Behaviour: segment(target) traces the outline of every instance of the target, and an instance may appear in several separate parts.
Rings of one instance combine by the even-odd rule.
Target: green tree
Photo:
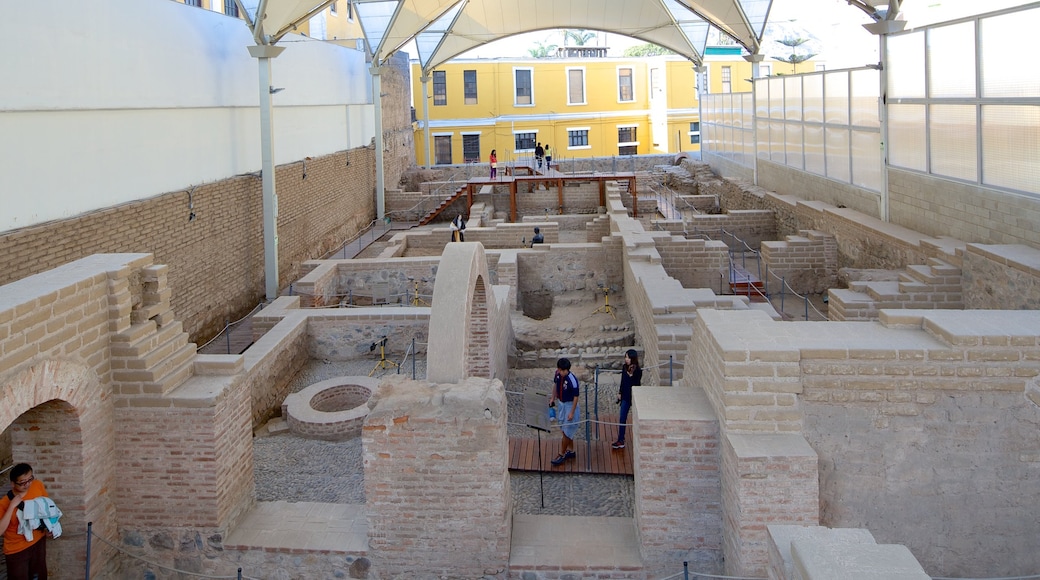
[[[775,41],[790,49],[791,53],[787,56],[770,56],[774,59],[792,65],[792,73],[794,73],[796,65],[809,60],[818,54],[816,53],[797,54],[799,48],[811,39],[798,36],[789,36]]]
[[[542,42],[537,42],[537,47],[527,49],[529,53],[533,58],[550,58],[556,51],[558,45],[552,44],[547,45]]]
[[[665,55],[676,54],[670,50],[652,43],[647,43],[645,44],[633,46],[625,49],[623,56],[628,57],[639,57]]]
[[[568,40],[572,40],[575,46],[584,46],[591,40],[597,36],[596,33],[587,31],[583,29],[576,30],[564,30],[564,44],[566,47]]]

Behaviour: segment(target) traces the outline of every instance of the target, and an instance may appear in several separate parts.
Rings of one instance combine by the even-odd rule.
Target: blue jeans
[[[626,434],[626,425],[628,416],[631,406],[631,401],[627,400],[622,400],[620,404],[620,415],[617,441],[624,442]]]

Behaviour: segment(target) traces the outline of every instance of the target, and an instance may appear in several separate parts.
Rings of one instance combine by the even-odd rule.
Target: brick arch
[[[115,507],[105,489],[110,488],[115,464],[114,437],[111,400],[94,370],[74,361],[47,360],[0,379],[0,426],[10,434],[13,461],[30,463],[63,513],[62,524],[64,531],[77,541],[56,541],[48,544],[49,571],[56,577],[72,577],[82,574],[86,558],[84,541],[80,541],[88,521],[95,522],[95,529],[108,531],[108,537],[116,537]],[[99,564],[108,559],[108,549],[102,546],[92,555],[92,561]]]
[[[430,320],[427,374],[428,381],[439,383],[457,383],[470,376],[492,378],[489,302],[489,275],[483,245],[475,242],[448,243],[442,255],[434,288]]]

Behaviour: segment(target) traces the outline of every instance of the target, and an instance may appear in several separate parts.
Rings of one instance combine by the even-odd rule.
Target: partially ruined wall
[[[976,309],[1040,310],[1040,250],[1025,245],[986,245],[968,244],[963,255],[964,260],[962,282],[962,291],[965,308]]]
[[[655,244],[661,259],[661,263],[668,275],[678,280],[684,288],[720,288],[721,281],[728,279],[729,261],[729,249],[722,241],[708,241],[697,239],[688,239],[678,236],[673,236],[669,238],[655,237]]]
[[[782,241],[766,241],[761,244],[761,258],[768,276],[766,280],[767,288],[772,289],[774,294],[781,283],[787,286],[787,290],[802,294],[815,294],[824,292],[837,285],[837,246],[834,236],[823,232],[813,231],[803,231],[797,236],[788,236]]]
[[[422,577],[481,578],[503,574],[508,567],[511,532],[512,509],[508,470],[508,446],[505,390],[501,381],[471,378],[457,384],[429,384],[393,376],[386,378],[370,403],[371,409],[362,433],[365,488],[368,515],[370,559],[381,578]]]

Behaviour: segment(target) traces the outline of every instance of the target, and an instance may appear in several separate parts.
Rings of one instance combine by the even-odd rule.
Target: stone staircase
[[[878,311],[882,309],[963,309],[962,282],[962,270],[940,259],[931,258],[926,265],[911,265],[904,270],[896,281],[872,281],[852,282],[848,289],[829,289],[829,318],[835,321],[866,321],[878,319]]]
[[[115,392],[121,395],[162,395],[177,387],[193,375],[193,367],[196,354],[196,345],[190,342],[181,322],[174,319],[169,301],[170,293],[166,281],[167,266],[152,266],[141,269],[140,290],[140,300],[131,308],[129,329],[113,334],[111,349],[112,357],[112,376]]]
[[[448,207],[462,196],[466,191],[466,187],[460,187],[450,196],[442,200],[440,204],[431,210],[418,221],[420,226],[429,224]]]

